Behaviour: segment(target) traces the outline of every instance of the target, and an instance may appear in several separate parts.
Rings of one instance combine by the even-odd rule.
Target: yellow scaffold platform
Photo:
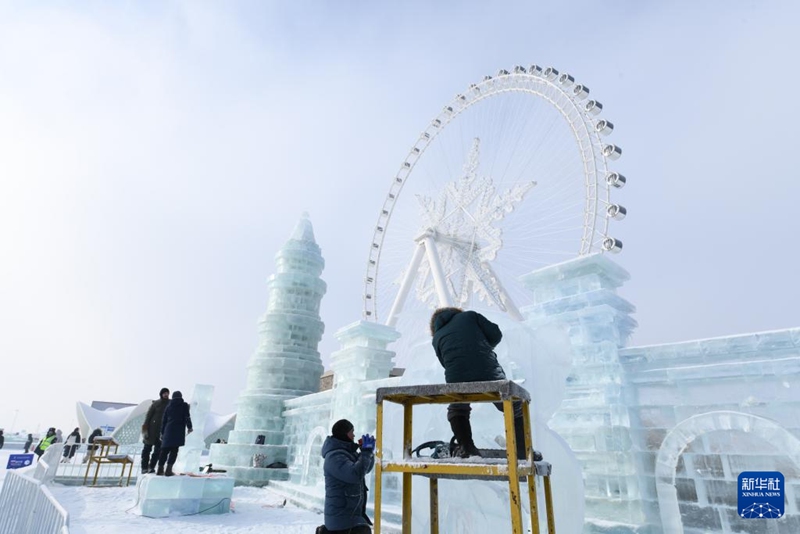
[[[376,392],[377,413],[376,438],[375,520],[374,533],[381,534],[381,500],[382,476],[384,472],[402,472],[402,534],[411,534],[412,474],[430,478],[430,534],[438,534],[438,479],[508,479],[512,534],[523,534],[522,510],[519,483],[526,479],[531,513],[531,527],[534,534],[540,534],[535,477],[541,476],[543,480],[548,534],[555,534],[555,529],[550,480],[551,465],[544,461],[534,462],[529,410],[530,396],[526,390],[511,380],[442,384],[379,388]],[[482,402],[502,402],[505,426],[506,453],[497,458],[485,457],[478,463],[467,463],[462,459],[434,459],[412,458],[412,440],[413,406],[424,404],[476,403]],[[396,403],[403,406],[403,461],[385,461],[382,457],[383,429],[383,401]],[[522,401],[526,457],[518,460],[515,439],[513,405],[515,401]]]

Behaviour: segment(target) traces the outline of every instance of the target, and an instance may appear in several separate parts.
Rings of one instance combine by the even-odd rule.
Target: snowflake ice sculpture
[[[742,509],[740,513],[740,517],[745,518],[780,518],[782,514],[779,509],[767,503],[755,503]]]
[[[520,183],[499,195],[491,178],[478,175],[480,139],[475,138],[462,174],[458,180],[447,184],[437,200],[417,195],[425,222],[421,236],[416,241],[423,241],[430,237],[435,246],[435,251],[428,250],[427,259],[420,264],[417,291],[417,297],[423,302],[433,307],[443,304],[431,264],[430,254],[438,255],[446,289],[454,304],[463,305],[474,291],[481,301],[493,303],[503,310],[518,313],[489,264],[497,255],[503,244],[501,228],[495,225],[514,210],[516,206],[535,185],[534,181]]]

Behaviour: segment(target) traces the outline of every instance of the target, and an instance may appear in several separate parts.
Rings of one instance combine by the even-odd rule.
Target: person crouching
[[[371,522],[366,513],[367,489],[364,476],[373,469],[375,438],[370,435],[363,435],[359,443],[354,442],[354,426],[347,419],[336,421],[332,428],[332,435],[327,437],[323,444],[321,453],[324,460],[323,468],[325,483],[324,526],[318,528],[316,533],[371,534]]]

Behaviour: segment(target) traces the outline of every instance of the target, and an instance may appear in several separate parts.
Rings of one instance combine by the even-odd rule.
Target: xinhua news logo
[[[741,472],[738,478],[738,512],[741,518],[750,519],[776,519],[784,516],[784,477],[782,473],[776,471],[754,472]]]

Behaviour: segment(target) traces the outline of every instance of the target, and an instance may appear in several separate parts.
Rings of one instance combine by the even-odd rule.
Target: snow
[[[284,499],[266,489],[247,487],[238,487],[234,489],[232,504],[233,513],[218,515],[201,515],[156,519],[139,516],[133,513],[137,498],[137,487],[116,488],[69,487],[56,485],[51,488],[54,497],[70,512],[70,534],[93,534],[121,532],[133,534],[159,532],[186,533],[247,533],[252,532],[267,533],[298,534],[311,532],[324,521],[321,515],[289,506],[280,507]]]
[[[214,533],[307,534],[323,523],[322,515],[288,505],[282,507],[284,499],[268,489],[241,487],[234,488],[232,503],[232,513],[220,515],[202,515],[156,519],[134,515],[138,489],[132,485],[126,488],[112,487],[77,487],[55,484],[48,487],[53,495],[69,514],[70,534],[149,534],[155,532],[188,533]],[[0,485],[5,478],[9,455],[23,453],[20,449],[2,448],[0,452]]]

